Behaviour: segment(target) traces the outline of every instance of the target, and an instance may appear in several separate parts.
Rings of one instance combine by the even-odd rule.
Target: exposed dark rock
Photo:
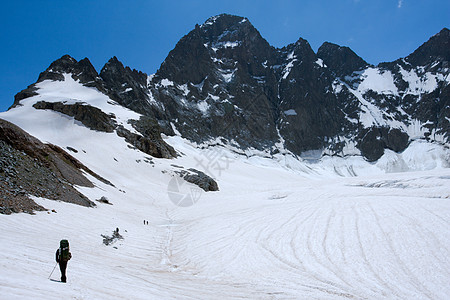
[[[247,147],[255,143],[269,142],[276,137],[275,124],[269,116],[273,114],[273,108],[262,88],[255,86],[255,80],[252,76],[265,76],[265,68],[261,65],[274,49],[265,41],[248,21],[244,18],[226,15],[222,15],[209,25],[198,26],[180,41],[161,66],[154,79],[152,94],[160,100],[166,109],[164,115],[170,122],[174,122],[183,135],[197,142],[202,142],[217,136],[221,136],[231,139],[235,138]],[[175,88],[166,88],[158,83],[168,79],[178,85],[185,84],[189,94],[185,95]],[[237,46],[230,49],[225,46],[231,40]],[[254,51],[258,51],[263,57],[254,56]],[[229,94],[233,94],[234,99],[230,102]],[[221,100],[215,100],[211,97],[216,97]],[[200,111],[202,104],[205,109]],[[246,84],[251,79],[251,85]]]
[[[440,107],[437,113],[436,127],[436,133],[441,134],[448,140],[450,140],[450,85],[449,83],[441,88],[438,97],[440,100]]]
[[[388,129],[384,129],[388,131],[386,135],[386,131],[383,135],[385,143],[385,147],[396,152],[401,152],[407,148],[409,141],[409,136],[404,132],[399,129],[395,128],[392,128]]]
[[[217,136],[222,136],[229,139],[236,139],[247,148],[255,144],[270,146],[277,135],[273,118],[274,108],[265,94],[263,87],[259,87],[254,77],[265,76],[272,73],[261,65],[276,51],[261,37],[259,33],[245,18],[227,15],[222,15],[196,28],[180,40],[175,49],[171,51],[154,78],[151,88],[152,95],[160,101],[165,109],[159,116],[170,122],[174,122],[178,130],[186,137],[198,142],[206,141]],[[177,85],[186,85],[186,95],[174,86],[165,87],[164,82],[169,80]],[[227,95],[234,95],[232,99]],[[232,47],[227,47],[230,42]]]
[[[78,153],[78,150],[75,149],[69,146],[65,147],[70,151],[75,152],[73,153]]]
[[[404,59],[372,66],[368,64],[349,48],[325,42],[315,54],[307,41],[303,39],[279,49],[270,46],[267,42],[246,18],[223,14],[209,19],[203,25],[198,25],[178,42],[154,76],[150,77],[143,73],[126,67],[115,57],[111,58],[98,75],[87,59],[78,62],[69,56],[65,56],[51,64],[49,68],[39,76],[39,80],[63,80],[66,73],[86,86],[93,86],[118,103],[145,116],[148,130],[137,123],[132,124],[142,135],[136,134],[116,125],[109,115],[95,119],[89,113],[102,114],[96,111],[85,112],[86,107],[63,107],[53,104],[52,109],[74,116],[86,123],[95,123],[86,126],[109,132],[115,130],[134,147],[157,157],[174,157],[176,152],[157,135],[161,132],[172,136],[177,130],[184,137],[198,143],[209,143],[218,138],[243,149],[252,148],[275,153],[280,145],[297,155],[309,150],[326,149],[328,153],[342,155],[347,143],[355,143],[369,161],[377,160],[388,149],[401,152],[409,141],[405,132],[383,129],[393,123],[408,127],[412,120],[419,120],[423,124],[426,139],[440,141],[443,135],[446,143],[450,137],[449,109],[450,88],[446,79],[449,75],[450,43],[450,31],[445,28]],[[366,89],[360,93],[359,86],[370,75],[394,79],[389,89],[385,92],[365,81]],[[36,91],[33,85],[16,95],[15,105],[19,105],[21,99],[35,95]],[[373,112],[378,119],[367,122],[361,119],[364,114],[370,119]],[[410,77],[419,79],[410,83]],[[42,109],[49,105],[38,104]]]
[[[321,67],[317,62],[318,58],[306,40],[302,39],[281,49],[275,49],[269,45],[246,18],[227,15],[221,15],[210,19],[181,39],[173,51],[171,51],[154,78],[150,87],[153,96],[163,103],[165,113],[157,116],[172,122],[183,136],[200,143],[220,136],[237,144],[242,148],[271,149],[283,137],[286,148],[297,154],[307,150],[329,147],[333,137],[338,135],[345,136],[345,130],[355,129],[354,124],[346,122],[344,110],[350,105],[346,98],[341,101],[336,95],[329,91],[335,77],[329,68]],[[353,65],[344,70],[344,65],[338,65],[338,57],[334,58],[338,72],[345,72],[353,68],[361,68],[367,64],[347,48],[343,48],[342,55],[347,58]],[[164,80],[169,80],[175,84],[170,86],[161,85]],[[184,91],[176,87],[185,84]],[[339,55],[328,53],[328,58]],[[202,105],[205,109],[201,111],[198,107]]]
[[[408,145],[409,139],[408,135],[400,130],[395,128],[381,127],[382,128],[373,127],[363,132],[364,136],[361,138],[359,146],[363,156],[366,157],[367,160],[372,162],[378,160],[384,153],[384,149],[387,148],[392,150],[396,152],[400,152],[404,150]]]
[[[182,166],[177,165],[173,164],[171,164],[171,166],[177,168],[184,169],[184,167]]]
[[[37,204],[25,194],[18,192],[17,184],[12,183],[13,179],[6,174],[3,174],[3,171],[0,171],[0,214],[4,214],[21,213],[21,212],[25,213],[34,214],[35,211],[45,211],[45,208]],[[0,140],[0,152],[3,152],[4,144]]]
[[[93,187],[92,183],[82,174],[81,169],[105,183],[110,183],[89,169],[58,146],[48,144],[44,144],[18,127],[0,118],[0,175],[3,188],[0,191],[0,201],[5,201],[0,205],[4,208],[3,213],[24,211],[29,212],[40,208],[27,196],[31,195],[77,204],[90,207],[96,205],[75,189],[73,185]]]
[[[317,53],[317,57],[322,59],[325,64],[339,77],[352,74],[354,71],[358,71],[363,69],[368,66],[368,63],[366,62],[351,50],[350,48],[346,47],[339,46],[332,43],[326,42],[320,46]]]
[[[287,60],[291,65],[289,72],[286,66],[281,75],[281,80],[279,85],[280,97],[283,101],[279,104],[283,112],[278,120],[280,132],[284,138],[286,147],[295,153],[300,153],[306,150],[320,149],[326,146],[325,140],[329,137],[340,134],[342,121],[344,116],[336,98],[333,94],[327,92],[327,88],[331,83],[331,78],[327,69],[322,68],[316,63],[317,58],[307,41],[300,39],[296,44],[288,46],[284,51],[287,55]]]
[[[141,111],[148,106],[149,95],[148,97],[147,77],[149,77],[144,73],[136,70],[132,70],[128,67],[124,67],[122,63],[115,57],[112,57],[105,65],[100,72],[100,76],[102,79],[107,90],[108,97],[109,96],[120,104],[126,107],[134,107],[136,111]]]
[[[104,196],[101,197],[101,198],[96,201],[106,204],[112,205],[112,203]]]
[[[34,83],[25,89],[16,94],[14,98],[14,102],[12,106],[8,109],[11,109],[19,105],[20,105],[20,101],[24,99],[38,95],[37,90]]]
[[[162,139],[154,140],[145,136],[133,133],[126,129],[121,126],[119,126],[116,131],[119,136],[124,137],[127,142],[136,148],[145,153],[158,158],[172,158],[176,156],[175,150],[169,145],[165,143]]]
[[[410,120],[419,119],[429,130],[428,138],[433,139],[433,133],[449,136],[448,106],[449,92],[448,84],[440,78],[436,90],[420,93],[412,89],[407,82],[403,72],[416,72],[422,83],[429,79],[424,71],[440,72],[442,79],[448,76],[449,57],[448,53],[449,33],[444,29],[404,60],[381,64],[377,67],[371,66],[347,47],[324,43],[316,55],[306,40],[300,39],[295,43],[280,49],[273,48],[263,39],[247,19],[228,15],[221,15],[209,19],[182,38],[163,63],[150,84],[152,95],[163,104],[164,114],[156,114],[156,105],[150,114],[173,123],[182,136],[199,143],[220,137],[242,148],[271,149],[282,138],[286,148],[296,154],[309,150],[327,148],[331,153],[339,154],[345,147],[342,137],[356,143],[368,160],[379,159],[385,148],[400,152],[406,147],[408,140],[407,134],[396,130],[378,132],[364,127],[360,122],[363,105],[350,89],[356,89],[364,78],[363,71],[370,67],[375,68],[377,73],[393,76],[395,86],[392,91],[380,92],[369,88],[361,97],[383,113],[384,122],[374,122],[373,126],[382,128],[394,121],[409,125]]]
[[[359,145],[358,145],[360,150],[362,154],[368,161],[372,162],[378,160],[384,153],[384,144],[381,139],[381,135],[378,128],[373,128],[368,131],[361,140]]]
[[[432,37],[406,58],[408,62],[415,66],[423,66],[434,63],[435,61],[439,61],[446,62],[446,67],[449,67],[448,63],[450,60],[450,30],[447,28],[443,28],[440,32]]]
[[[128,143],[145,153],[160,158],[172,158],[176,156],[175,150],[169,145],[162,140],[159,124],[154,119],[147,117],[142,117],[137,121],[133,121],[132,124],[142,135],[133,133],[121,126],[117,126],[113,116],[106,114],[99,109],[85,104],[79,103],[68,105],[58,102],[53,103],[41,101],[33,105],[36,109],[48,109],[60,112],[73,117],[87,127],[93,130],[105,132],[113,132],[115,129],[119,136],[124,137]]]
[[[84,84],[90,83],[90,86],[96,86],[93,84],[97,79],[98,75],[95,69],[90,62],[88,58],[84,58],[83,60],[77,61],[69,55],[64,55],[59,59],[55,61],[50,65],[48,69],[40,74],[37,83],[45,80],[60,81],[64,81],[64,74],[70,74],[74,80],[78,80]]]
[[[74,80],[78,80],[86,86],[93,87],[106,94],[119,103],[127,107],[132,106],[134,110],[139,111],[149,107],[148,102],[147,74],[123,66],[115,56],[105,65],[100,78],[87,58],[78,62],[69,55],[65,55],[51,64],[48,69],[40,74],[38,82],[45,80],[64,80],[64,74],[70,74]],[[158,157],[170,158],[176,156],[175,150],[162,140],[160,123],[164,125],[164,134],[174,134],[169,122],[162,120],[159,124],[154,118],[147,116],[138,121],[133,123],[144,136],[133,134],[122,128],[117,128],[115,116],[106,114],[99,109],[84,103],[67,104],[60,102],[53,102],[39,101],[32,106],[37,109],[47,109],[59,112],[72,117],[90,129],[105,132],[113,132],[116,128],[119,135],[125,137],[129,143],[148,154]],[[34,84],[16,95],[13,107],[20,105],[20,101],[37,94],[37,89]]]
[[[81,103],[69,104],[65,104],[61,102],[51,102],[39,101],[33,105],[34,108],[39,109],[47,109],[57,111],[72,117],[90,129],[105,132],[113,132],[116,126],[116,122],[112,119],[116,118],[103,112],[99,109],[86,104]]]
[[[160,127],[157,122],[153,119],[145,116],[141,116],[139,120],[131,120],[132,125],[141,135],[136,134],[132,133],[128,130],[120,126],[117,129],[117,134],[125,138],[127,142],[143,152],[152,156],[159,158],[172,158],[177,156],[175,149],[166,143],[161,137]]]
[[[183,178],[188,182],[192,183],[198,186],[206,192],[211,191],[218,191],[219,189],[217,182],[209,176],[202,172],[198,170],[191,168],[186,171],[185,170],[179,171],[175,171]]]
[[[116,242],[118,240],[122,240],[124,239],[122,235],[119,232],[119,228],[116,228],[113,232],[112,236],[102,235],[104,234],[100,235],[103,237],[103,244],[107,246],[112,244]]]
[[[158,75],[164,78],[168,78],[173,81],[181,84],[191,82],[194,84],[200,84],[212,70],[213,64],[208,50],[204,45],[201,35],[201,29],[197,26],[190,34],[185,36],[180,40],[172,51],[170,51],[165,61],[161,65],[160,69],[158,71]],[[170,77],[166,77],[166,75],[170,75]]]
[[[36,83],[29,86],[25,89],[15,95],[15,99],[14,103],[10,108],[10,109],[20,105],[20,101],[33,96],[38,95],[37,91],[36,84],[45,80],[58,81],[64,81],[65,79],[64,74],[71,74],[72,78],[86,86],[98,88],[97,89],[105,94],[105,89],[102,81],[94,67],[92,65],[88,58],[84,58],[78,62],[75,59],[68,55],[64,55],[59,59],[55,61],[43,72],[41,72]]]

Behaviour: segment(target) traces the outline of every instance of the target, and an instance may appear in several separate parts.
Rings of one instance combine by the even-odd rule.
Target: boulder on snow
[[[212,178],[204,173],[198,170],[191,168],[186,171],[185,170],[175,172],[177,173],[185,180],[198,186],[206,192],[211,191],[218,191],[219,189],[217,182]]]
[[[112,205],[112,204],[107,197],[103,196],[99,199],[97,199],[97,201],[102,203]]]
[[[372,127],[363,132],[363,136],[360,140],[358,146],[361,151],[361,153],[368,161],[372,162],[378,160],[384,153],[385,148],[398,152],[405,150],[408,145],[409,140],[409,136],[404,132],[399,129],[386,127]]]

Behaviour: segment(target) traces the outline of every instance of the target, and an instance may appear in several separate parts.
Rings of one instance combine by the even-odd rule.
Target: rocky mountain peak
[[[10,109],[20,105],[20,100],[37,95],[36,90],[36,84],[45,80],[60,81],[65,81],[65,74],[70,74],[73,79],[87,86],[94,87],[103,92],[104,92],[103,86],[99,79],[98,74],[88,58],[78,61],[69,55],[65,55],[51,63],[49,67],[45,71],[40,73],[37,82],[30,85],[25,89],[16,94],[14,98],[14,103]]]
[[[189,82],[195,84],[199,84],[207,77],[214,77],[212,70],[218,69],[224,69],[231,70],[234,65],[239,62],[245,64],[254,57],[258,60],[258,65],[268,59],[273,53],[273,49],[268,43],[253,26],[248,19],[241,17],[226,14],[222,14],[208,19],[203,25],[198,25],[178,42],[176,46],[170,53],[159,69],[156,78],[167,78],[179,84],[184,84]]]
[[[108,75],[105,74],[116,73],[123,73],[134,74],[134,76],[141,77],[146,79],[148,75],[144,73],[135,69],[131,69],[130,67],[126,66],[124,66],[122,62],[118,60],[119,59],[115,56],[114,56],[105,64],[100,73],[100,77],[104,77]]]
[[[290,44],[287,46],[281,49],[287,56],[287,60],[291,60],[296,59],[297,62],[306,61],[311,61],[311,62],[315,61],[316,57],[316,55],[313,50],[308,41],[302,38],[300,38],[294,43]]]
[[[206,47],[215,52],[224,53],[231,52],[235,50],[239,52],[239,49],[246,49],[243,51],[262,54],[272,47],[268,43],[260,34],[247,18],[224,14],[209,19],[200,27],[203,40]]]
[[[448,68],[448,63],[450,60],[450,30],[444,27],[440,32],[433,36],[410,55],[406,57],[406,61],[410,63],[415,66],[424,66],[431,63],[437,62],[443,62]]]
[[[217,32],[222,32],[234,27],[242,25],[247,22],[248,22],[248,18],[227,14],[222,14],[214,16],[213,16],[207,19],[200,27],[201,28],[206,30],[207,29],[213,29]]]
[[[125,107],[133,106],[134,104],[136,110],[141,110],[143,105],[147,102],[142,101],[148,99],[147,90],[147,74],[124,66],[115,55],[105,64],[101,71],[99,76],[103,81],[104,86],[107,90],[110,97]]]
[[[204,24],[199,27],[202,35],[206,43],[210,43],[233,42],[240,43],[244,42],[248,40],[253,40],[260,37],[259,33],[256,29],[250,22],[247,18],[240,17],[226,14],[222,14],[208,19]]]
[[[303,47],[311,48],[310,44],[309,43],[307,40],[300,37],[294,44],[296,47],[304,48]]]
[[[103,67],[100,72],[100,77],[105,77],[105,74],[118,73],[123,73],[125,69],[122,63],[118,60],[116,56],[110,58],[106,64]]]
[[[333,72],[339,77],[351,74],[352,72],[360,70],[368,66],[368,63],[366,62],[355,53],[350,48],[337,45],[329,42],[326,42],[320,46],[317,53],[317,57],[323,60],[323,61],[330,69]]]
[[[167,78],[172,81],[181,84],[192,82],[198,85],[206,77],[212,65],[211,58],[202,38],[200,28],[198,25],[196,28],[179,40],[174,49],[170,51],[168,55],[160,67],[156,74],[156,78]]]
[[[40,75],[40,79],[64,80],[66,72],[86,86],[93,86],[121,105],[148,117],[147,128],[154,128],[154,136],[158,137],[160,131],[170,135],[179,132],[184,138],[201,143],[220,138],[223,143],[230,143],[243,149],[250,148],[272,152],[288,150],[297,155],[310,151],[317,151],[329,155],[350,155],[361,154],[369,160],[376,160],[388,149],[398,152],[406,147],[410,137],[422,137],[445,142],[449,138],[448,105],[449,94],[448,71],[450,31],[445,28],[405,59],[374,66],[370,65],[349,48],[326,42],[321,46],[316,54],[305,39],[300,38],[294,43],[280,49],[270,46],[267,42],[246,18],[225,14],[209,18],[203,25],[198,25],[180,40],[164,61],[155,75],[151,77],[125,66],[114,56],[109,60],[98,75],[87,58],[78,62],[70,56],[62,56]],[[147,140],[141,142],[140,137],[113,126],[115,130],[136,148],[149,150]],[[37,94],[37,87],[33,85],[16,95],[15,105],[19,105],[20,100]],[[69,111],[75,115],[84,115],[79,107],[51,106],[57,111]],[[411,119],[427,126],[415,133]],[[42,103],[36,108],[49,109],[49,104]]]
[[[437,37],[441,37],[442,35],[445,39],[449,39],[448,38],[450,34],[450,30],[448,28],[444,27],[440,32],[435,35]]]
[[[59,70],[66,70],[72,67],[76,64],[77,64],[77,60],[70,56],[71,55],[65,54],[67,55],[64,55],[60,58],[51,63],[51,64],[48,69],[51,69],[56,71]]]
[[[88,58],[84,58],[78,62],[78,61],[69,55],[64,55],[59,59],[53,62],[47,69],[39,75],[38,82],[46,80],[53,80],[64,81],[64,74],[72,74],[72,78],[75,80],[80,80],[81,83],[86,83],[90,82],[95,81],[98,76],[98,73],[92,65]]]

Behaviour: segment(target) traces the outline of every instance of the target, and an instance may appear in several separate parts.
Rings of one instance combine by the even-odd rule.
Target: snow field
[[[40,204],[57,212],[40,212],[33,216],[24,214],[0,215],[0,299],[320,299],[448,299],[450,295],[450,188],[449,150],[441,146],[417,141],[401,154],[389,152],[375,164],[369,164],[359,157],[338,158],[330,156],[310,165],[285,154],[271,159],[256,151],[246,151],[247,158],[226,148],[201,149],[179,137],[166,138],[167,142],[184,155],[172,160],[152,159],[153,164],[145,162],[148,156],[127,146],[124,140],[116,135],[92,131],[70,118],[58,113],[33,109],[31,105],[41,99],[41,95],[24,100],[22,106],[4,113],[0,117],[11,121],[43,141],[77,149],[78,153],[69,152],[98,174],[111,181],[116,187],[106,185],[87,175],[97,187],[78,189],[92,200],[106,196],[113,205],[97,203],[97,208],[87,208],[56,201],[35,199]],[[217,178],[220,192],[201,192],[198,202],[189,207],[176,207],[169,198],[168,187],[174,169],[173,165],[197,168]],[[47,279],[54,265],[55,252],[62,238],[69,240],[73,257],[68,266],[68,284],[61,284]],[[116,116],[123,122],[136,116],[132,112],[110,104],[99,94],[92,95],[83,90],[78,100],[94,103],[104,111],[115,109]],[[110,235],[117,226],[124,239],[110,246],[103,245],[101,234]],[[228,158],[219,169],[215,169],[214,158]],[[59,279],[59,268],[52,274],[52,279]],[[186,182],[186,191],[193,186]],[[65,101],[61,94],[58,101]]]
[[[100,205],[95,209],[41,199],[39,203],[58,212],[49,214],[1,216],[0,229],[3,233],[0,293],[11,299],[50,299],[64,297],[79,299],[255,299],[446,299],[450,292],[447,282],[450,278],[449,237],[448,227],[450,212],[448,183],[450,172],[446,170],[352,178],[307,179],[285,171],[235,162],[226,174],[237,174],[237,182],[232,175],[224,175],[220,193],[204,193],[197,204],[187,208],[176,207],[169,201],[162,180],[159,188],[147,189],[141,178],[142,189],[131,189],[124,193],[97,182],[98,188],[83,192],[92,197],[105,193],[114,205]],[[61,238],[69,238],[73,259],[69,262],[67,286],[46,280],[53,266],[54,253]],[[100,233],[109,235],[117,226],[125,239],[110,246],[102,245]],[[58,268],[52,278],[59,278]],[[142,225],[145,218],[150,225]]]

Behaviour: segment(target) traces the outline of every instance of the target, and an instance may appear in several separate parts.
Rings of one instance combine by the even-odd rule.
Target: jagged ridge
[[[99,75],[86,59],[79,62],[67,56],[53,63],[37,80],[61,80],[60,74],[69,73],[82,84],[96,88],[120,104],[152,119],[162,133],[172,135],[175,129],[188,139],[200,143],[222,138],[222,142],[229,143],[241,148],[254,148],[272,153],[286,150],[298,155],[309,150],[321,150],[322,154],[341,155],[361,154],[372,162],[383,154],[385,148],[402,151],[411,139],[422,138],[447,143],[449,138],[449,46],[449,29],[444,29],[406,58],[376,66],[369,65],[350,49],[325,42],[315,54],[307,41],[303,39],[280,49],[274,48],[266,41],[246,18],[224,14],[209,19],[202,25],[198,25],[178,42],[153,77],[124,66],[115,56],[103,67]],[[16,106],[22,99],[36,94],[33,85],[16,95]]]

